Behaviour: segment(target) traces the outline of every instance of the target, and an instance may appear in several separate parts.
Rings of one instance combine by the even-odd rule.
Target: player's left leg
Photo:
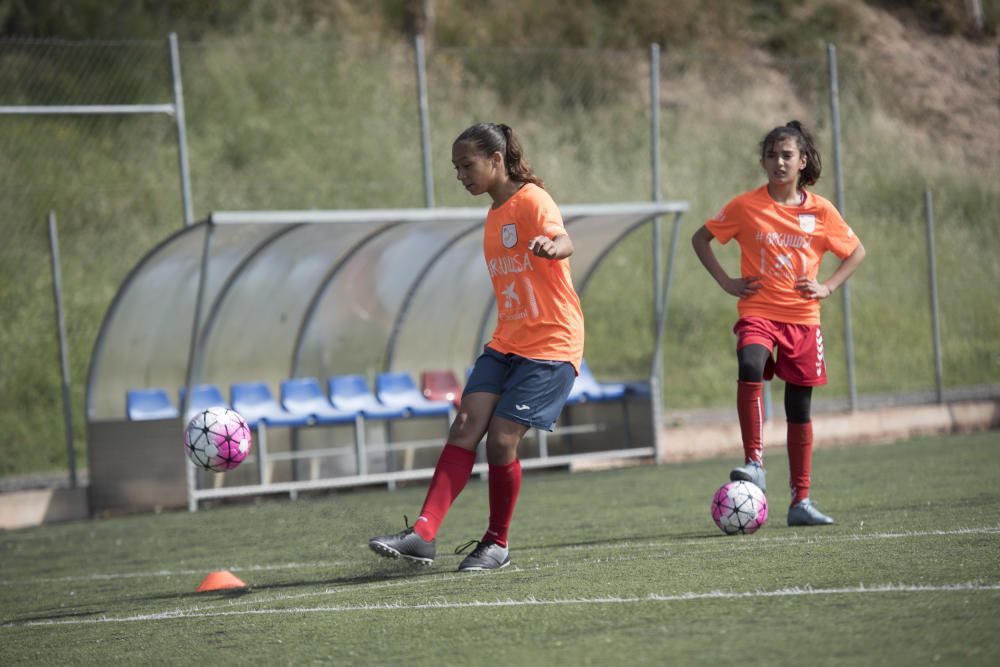
[[[567,362],[528,359],[514,355],[513,366],[502,396],[491,419],[486,438],[486,451],[489,468],[489,496],[490,512],[488,528],[479,543],[474,540],[460,548],[459,552],[473,544],[477,545],[471,554],[464,559],[459,567],[459,571],[498,569],[509,565],[508,533],[521,486],[521,466],[517,456],[518,445],[529,428],[539,428],[551,431],[565,403],[576,377],[573,365]]]
[[[810,411],[812,388],[786,382],[784,402],[787,424],[787,448],[789,460],[789,482],[792,496],[791,507],[808,498],[811,481],[811,464],[813,440],[813,432]]]
[[[490,510],[488,528],[481,540],[468,543],[457,550],[459,554],[469,546],[476,545],[472,552],[463,560],[458,569],[462,571],[491,570],[506,567],[510,562],[510,558],[507,540],[510,526],[522,483],[522,469],[517,454],[517,447],[528,426],[495,416],[491,421],[487,436],[486,449],[489,468],[488,477],[488,490]]]
[[[779,335],[776,374],[786,382],[784,404],[787,422],[787,446],[789,459],[790,485],[792,497],[788,514],[788,526],[833,524],[833,519],[819,511],[812,503],[809,496],[813,442],[813,431],[811,419],[811,406],[812,388],[827,383],[822,333],[818,325],[783,324]]]

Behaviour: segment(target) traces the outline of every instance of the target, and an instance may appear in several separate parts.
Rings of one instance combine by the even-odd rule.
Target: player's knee
[[[461,410],[456,416],[449,430],[449,440],[452,444],[461,445],[472,443],[477,443],[482,437],[485,427],[485,420],[481,419],[477,419],[475,415],[465,410]]]
[[[752,344],[742,348],[737,352],[739,381],[748,382],[761,382],[763,378],[763,374],[766,363],[770,353],[768,349],[762,345]]]
[[[519,439],[508,437],[492,438],[488,436],[486,446],[487,461],[491,465],[507,465],[512,462],[516,457]]]

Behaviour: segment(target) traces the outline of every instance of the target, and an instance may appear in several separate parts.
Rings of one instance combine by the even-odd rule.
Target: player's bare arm
[[[844,259],[829,279],[823,282],[808,278],[801,278],[796,281],[795,288],[804,298],[821,300],[827,298],[851,276],[865,258],[866,252],[863,245],[859,244],[857,248],[848,257]]]
[[[749,276],[737,278],[730,277],[720,263],[711,247],[711,242],[714,238],[713,234],[703,225],[692,237],[692,244],[696,254],[703,265],[724,291],[739,298],[746,298],[756,293],[761,287],[760,276]]]
[[[560,234],[551,239],[543,235],[536,236],[528,242],[528,250],[535,255],[543,258],[555,260],[564,259],[572,255],[574,249],[573,244],[568,234]]]

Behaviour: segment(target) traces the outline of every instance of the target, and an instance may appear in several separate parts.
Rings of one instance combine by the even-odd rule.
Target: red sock
[[[749,382],[739,381],[737,395],[737,409],[741,431],[746,463],[756,461],[762,464],[763,460],[763,442],[764,422],[762,392],[763,384],[759,382]]]
[[[792,492],[792,506],[809,496],[811,472],[811,461],[813,437],[812,421],[801,424],[787,423],[787,446],[789,458],[790,478],[790,484]]]
[[[421,512],[414,525],[414,531],[424,539],[429,541],[435,538],[441,523],[449,509],[468,481],[475,461],[476,452],[446,443],[438,460]]]
[[[511,463],[504,466],[489,465],[489,493],[490,515],[488,529],[482,541],[490,540],[501,546],[506,547],[509,529],[521,486],[522,472],[520,461],[516,459]]]

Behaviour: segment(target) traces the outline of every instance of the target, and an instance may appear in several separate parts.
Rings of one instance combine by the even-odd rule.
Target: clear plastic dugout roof
[[[106,315],[92,354],[86,407],[89,421],[124,418],[127,390],[159,386],[175,392],[188,384],[211,383],[223,388],[240,381],[265,381],[273,386],[290,377],[327,377],[358,372],[372,378],[377,372],[451,369],[462,378],[491,332],[496,318],[495,303],[482,256],[482,232],[485,208],[440,208],[342,211],[221,212],[166,239],[150,251],[125,280]],[[662,215],[680,216],[688,209],[685,202],[566,206],[561,209],[575,248],[571,263],[576,290],[584,297],[590,277],[617,242]]]

